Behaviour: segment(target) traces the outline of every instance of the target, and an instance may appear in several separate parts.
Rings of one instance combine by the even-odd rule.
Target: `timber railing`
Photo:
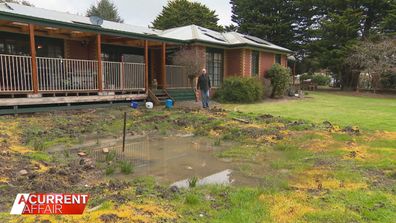
[[[56,58],[36,57],[37,67],[37,89],[39,93],[84,92],[99,92],[98,79],[99,72],[97,60],[85,60]],[[14,94],[19,93],[28,94],[33,93],[33,73],[32,56],[6,55],[0,54],[0,94]],[[102,85],[104,91],[145,91],[145,63],[112,62],[102,61]]]

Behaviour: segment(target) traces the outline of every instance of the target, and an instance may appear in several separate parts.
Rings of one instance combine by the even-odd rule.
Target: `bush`
[[[270,70],[269,69],[267,77],[271,79],[271,84],[273,88],[272,92],[271,97],[276,97],[276,96],[280,97],[284,96],[285,92],[289,88],[291,79],[291,73],[290,69],[282,66],[283,65],[278,64],[274,64]]]
[[[126,174],[131,174],[133,171],[133,164],[127,161],[121,161],[120,164],[120,169],[121,173]]]
[[[390,89],[396,89],[396,72],[389,72],[384,74],[383,74],[381,79],[381,83],[383,87],[383,88]]]
[[[238,77],[231,77],[224,80],[222,87],[216,91],[215,97],[220,101],[225,102],[249,103],[261,100],[263,96],[264,89],[261,81],[256,78]]]
[[[311,79],[313,83],[314,83],[320,86],[326,86],[330,85],[331,79],[332,78],[328,76],[323,74],[317,73],[314,74],[310,73],[305,73],[300,76],[300,81],[302,82],[306,80]]]
[[[320,86],[329,86],[331,81],[331,77],[325,75],[319,74],[315,74],[312,79],[313,82]]]

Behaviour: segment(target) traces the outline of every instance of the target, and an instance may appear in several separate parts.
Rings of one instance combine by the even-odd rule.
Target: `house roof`
[[[253,48],[262,48],[270,50],[279,51],[290,53],[291,51],[285,48],[276,45],[264,40],[257,37],[246,35],[240,33],[234,32],[218,32],[205,28],[195,25],[189,25],[187,26],[179,27],[162,31],[159,35],[163,37],[179,39],[184,41],[195,42],[202,42],[210,44],[215,44],[224,46],[233,47],[249,46]]]
[[[113,22],[104,20],[102,26],[92,24],[89,17],[51,10],[11,3],[0,3],[0,19],[13,19],[18,21],[35,23],[40,24],[74,28],[79,30],[88,31],[101,32],[99,33],[118,35],[130,37],[141,38],[179,43],[203,43],[217,46],[233,48],[236,47],[247,47],[263,49],[277,51],[285,53],[291,53],[292,51],[256,37],[245,35],[235,32],[228,32],[222,33],[194,25],[184,26],[166,30],[161,30],[153,29],[141,26],[129,25],[129,24]]]

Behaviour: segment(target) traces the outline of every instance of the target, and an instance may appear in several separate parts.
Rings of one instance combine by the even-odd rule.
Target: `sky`
[[[151,23],[162,10],[162,7],[166,4],[168,0],[111,0],[117,5],[120,15],[124,20],[125,23],[142,26],[149,26]],[[27,0],[37,7],[72,13],[75,14],[85,15],[85,13],[91,4],[96,2],[99,0]],[[230,0],[194,0],[204,4],[211,9],[216,11],[219,18],[219,25],[228,25],[232,24],[231,17],[232,14]]]

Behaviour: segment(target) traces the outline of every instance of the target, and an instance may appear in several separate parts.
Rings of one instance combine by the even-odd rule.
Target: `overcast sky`
[[[125,21],[125,23],[136,25],[145,26],[151,25],[151,23],[161,11],[163,6],[167,4],[167,0],[112,0],[118,7],[120,15]],[[67,12],[84,15],[86,11],[92,3],[97,2],[97,0],[27,0],[32,3],[37,7]],[[194,0],[203,3],[211,9],[216,11],[220,20],[218,21],[222,25],[231,25],[231,6],[228,0]]]

